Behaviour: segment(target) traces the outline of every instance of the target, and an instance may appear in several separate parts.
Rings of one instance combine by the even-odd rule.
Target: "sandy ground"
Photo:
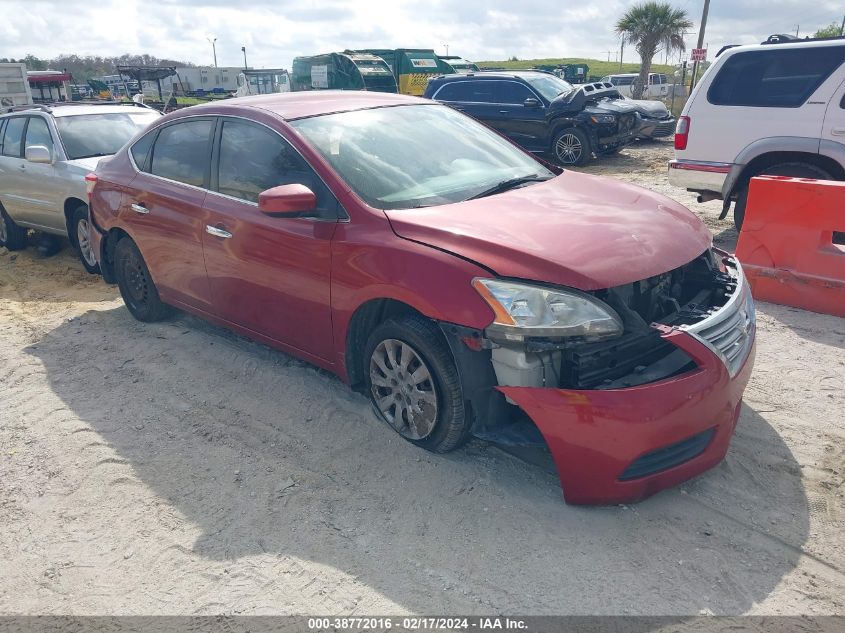
[[[773,305],[759,304],[759,352],[737,433],[725,463],[694,481],[633,506],[589,508],[565,506],[555,476],[480,441],[444,457],[426,453],[403,441],[371,416],[366,402],[329,374],[183,314],[167,322],[147,326],[131,319],[115,289],[85,273],[69,251],[41,260],[32,249],[13,255],[0,248],[0,613],[101,614],[437,613],[608,614],[845,614],[845,517],[844,454],[845,320]],[[719,203],[700,205],[665,182],[666,142],[633,147],[590,169],[656,189],[688,204],[709,224],[719,245],[731,248],[737,237],[729,221],[717,221]]]

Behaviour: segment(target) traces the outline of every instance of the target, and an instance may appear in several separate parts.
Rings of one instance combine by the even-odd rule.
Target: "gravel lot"
[[[113,287],[85,273],[69,251],[41,260],[32,249],[16,254],[0,251],[0,613],[63,614],[478,613],[567,614],[845,614],[845,420],[845,320],[784,307],[758,303],[759,351],[737,434],[725,463],[694,481],[633,506],[586,508],[565,506],[555,476],[479,441],[443,457],[410,446],[375,420],[364,400],[327,373],[184,314],[158,325],[134,322]],[[658,190],[687,204],[709,224],[717,244],[731,250],[737,237],[730,220],[718,221],[719,202],[698,206],[691,195],[667,185],[664,168],[671,148],[666,142],[637,145],[588,169]]]

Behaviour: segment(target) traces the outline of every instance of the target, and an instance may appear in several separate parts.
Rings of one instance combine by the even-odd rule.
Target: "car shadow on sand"
[[[591,507],[565,506],[555,476],[479,441],[449,455],[434,455],[410,445],[374,418],[365,399],[325,372],[186,315],[158,324],[137,324],[123,307],[88,313],[56,328],[27,350],[43,363],[51,389],[127,464],[152,501],[139,501],[119,526],[102,525],[97,530],[121,529],[146,533],[151,567],[171,556],[226,562],[233,569],[248,556],[250,568],[267,564],[263,579],[271,583],[272,561],[284,556],[310,560],[339,570],[403,608],[424,613],[528,612],[534,614],[653,614],[742,613],[763,600],[796,565],[808,535],[808,506],[795,457],[763,416],[745,406],[727,461],[702,477],[633,506]],[[82,485],[102,487],[101,503],[114,503],[126,491],[76,445],[92,434],[67,432],[67,449],[90,461],[91,474]],[[199,534],[189,551],[175,552],[178,533],[158,528],[163,505]],[[80,347],[75,331],[91,327],[101,334],[97,348]]]

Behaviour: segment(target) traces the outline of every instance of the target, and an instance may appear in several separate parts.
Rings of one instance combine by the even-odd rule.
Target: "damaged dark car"
[[[446,104],[483,122],[531,152],[550,156],[557,164],[565,166],[584,164],[594,156],[616,152],[634,140],[640,124],[636,106],[622,98],[613,86],[601,84],[573,85],[550,73],[535,71],[489,72],[454,74],[433,78],[429,82],[424,96]],[[614,95],[617,99],[606,99]]]

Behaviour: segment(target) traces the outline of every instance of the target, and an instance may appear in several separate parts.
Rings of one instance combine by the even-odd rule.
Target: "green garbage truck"
[[[340,53],[329,53],[320,55],[296,57],[293,61],[291,76],[291,86],[293,91],[302,91],[326,89],[362,90],[397,93],[397,83],[390,68],[384,60],[375,55],[363,52],[345,51]]]
[[[438,57],[432,49],[402,49],[369,49],[356,51],[360,53],[368,53],[382,58],[390,68],[396,81],[400,93],[409,95],[422,96],[429,80],[432,76],[455,73],[453,69]]]
[[[439,59],[444,62],[455,72],[479,72],[479,67],[474,63],[458,56],[448,56],[439,56]]]

